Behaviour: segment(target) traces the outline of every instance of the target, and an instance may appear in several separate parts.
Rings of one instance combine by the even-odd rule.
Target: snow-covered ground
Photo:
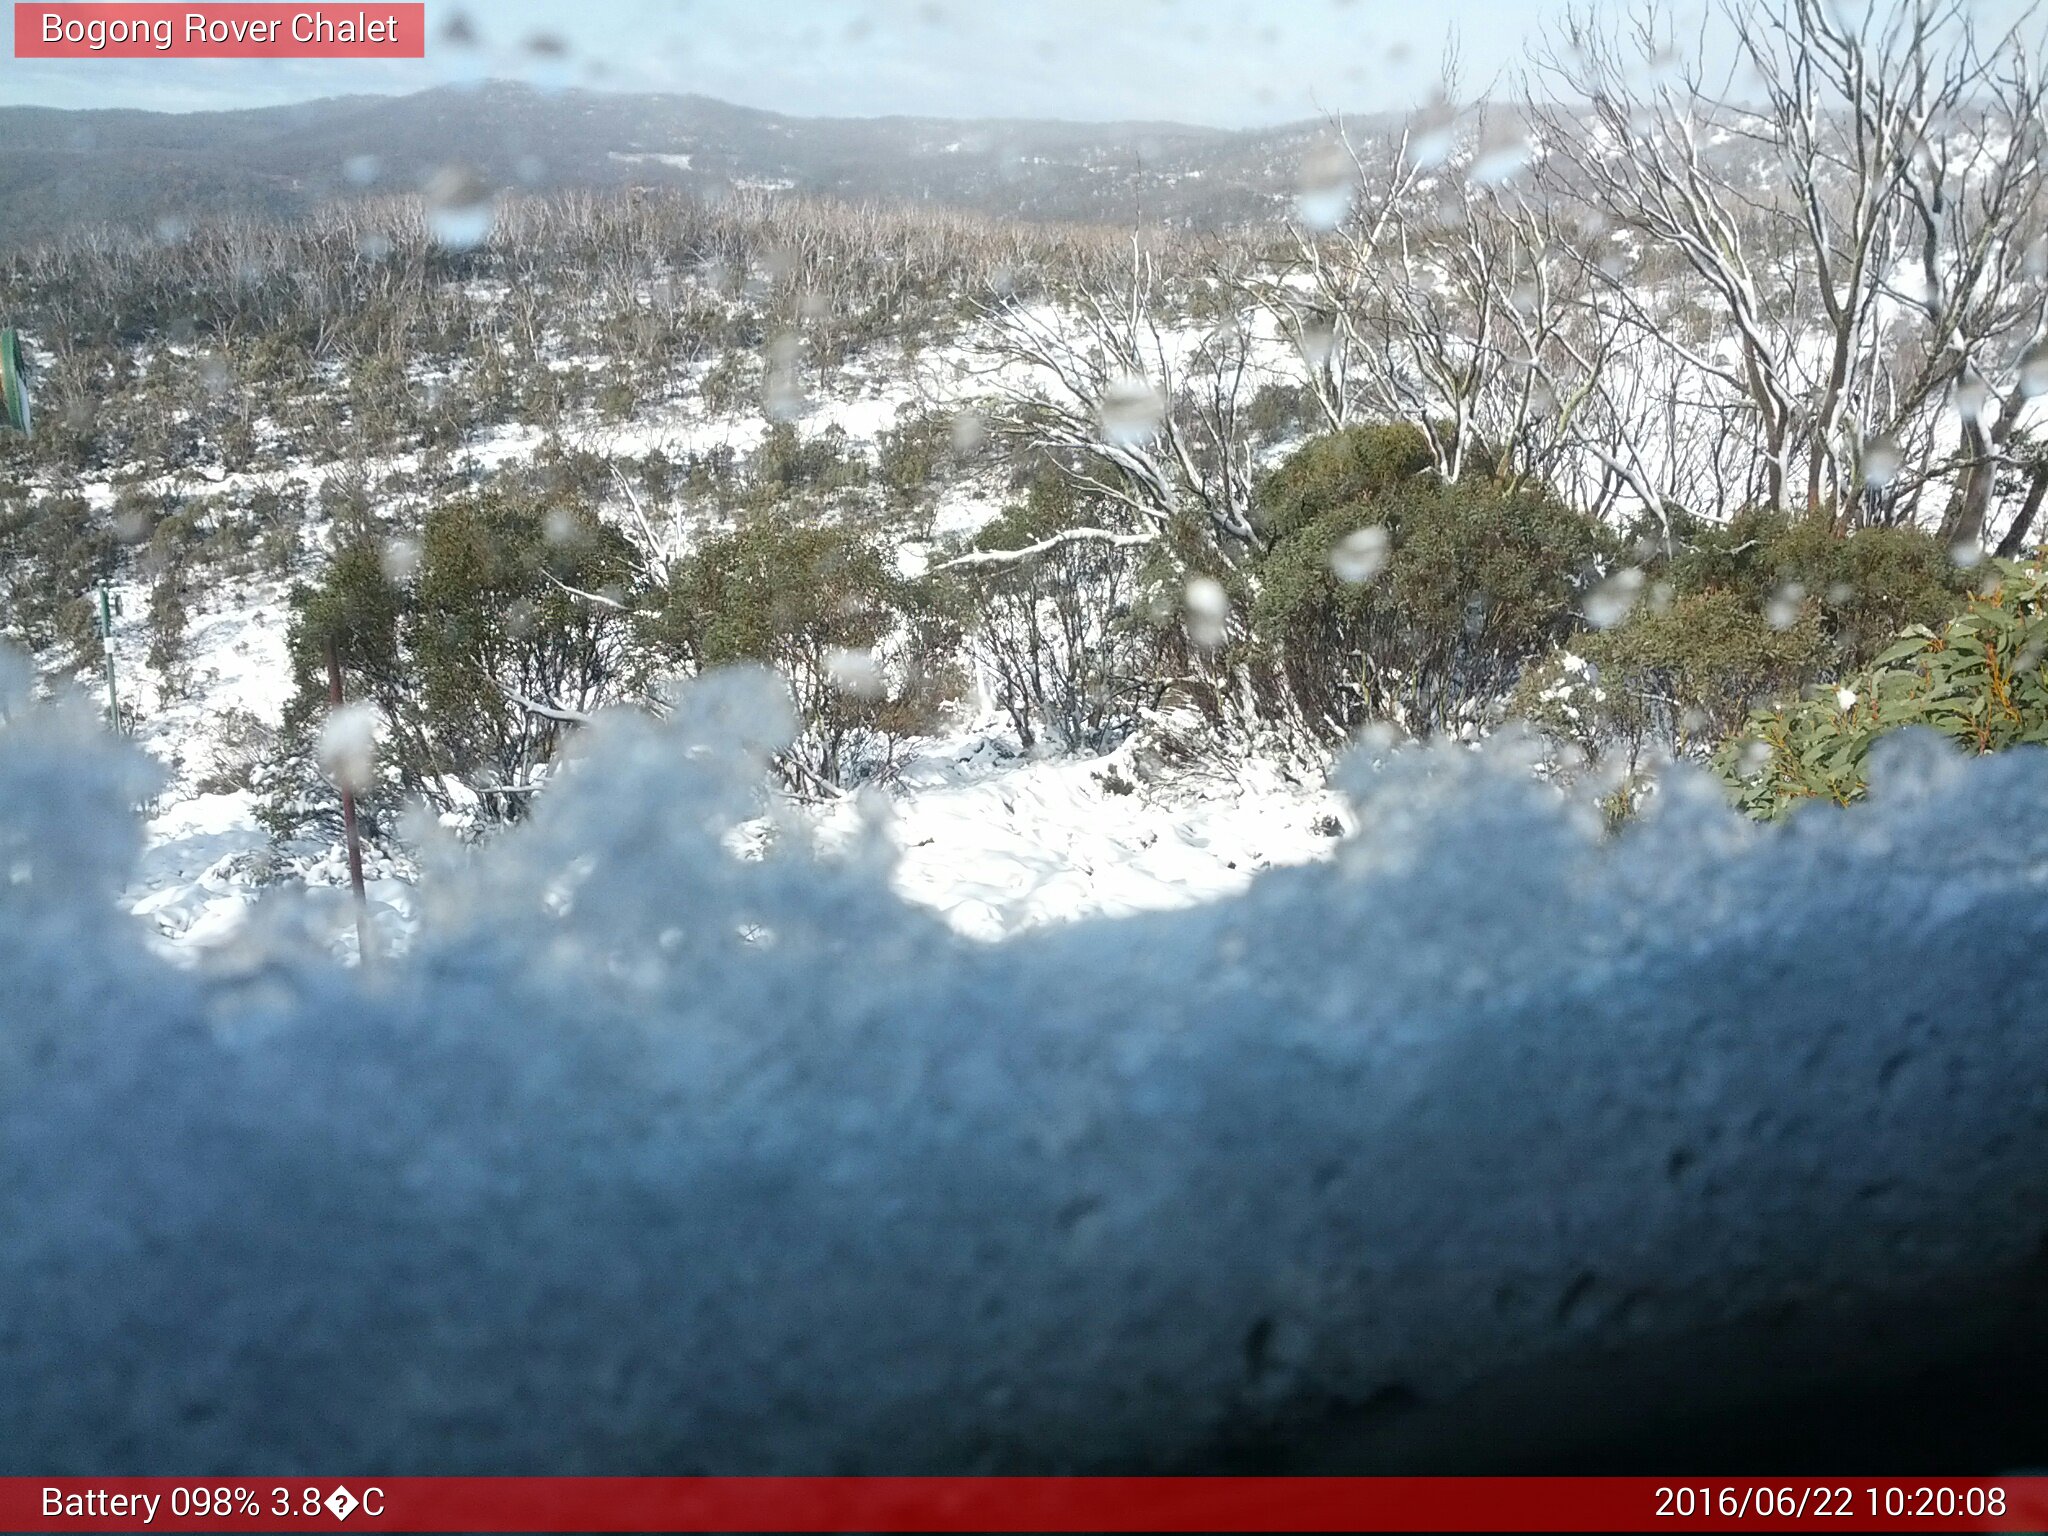
[[[1163,778],[1136,773],[1126,751],[1095,757],[1020,757],[995,719],[986,715],[955,739],[922,743],[885,790],[900,893],[943,914],[960,932],[991,940],[1046,923],[1191,905],[1241,890],[1258,870],[1325,857],[1340,813],[1335,797],[1291,766],[1253,760],[1222,770]],[[128,903],[168,947],[197,953],[235,937],[278,872],[249,792],[200,788],[218,766],[221,721],[234,710],[275,726],[290,691],[285,584],[256,582],[236,590],[202,591],[192,599],[186,689],[170,695],[147,662],[146,585],[124,585],[114,653],[125,696],[138,713],[138,739],[166,767],[167,783],[148,821],[149,850],[136,872]],[[808,437],[835,427],[868,450],[911,409],[960,406],[988,381],[970,344],[931,348],[913,364],[891,349],[838,370],[835,389],[806,398],[796,425]],[[626,423],[580,423],[563,434],[569,445],[611,456],[755,449],[768,427],[758,409],[712,414],[688,391]],[[346,876],[334,855],[300,854],[285,864],[295,900],[303,888],[338,941],[353,931],[352,915],[334,896]],[[932,519],[938,534],[972,532],[1001,510],[998,489],[970,478],[943,486]],[[545,441],[539,429],[509,424],[477,436],[457,456],[489,470],[529,459]],[[414,892],[398,871],[372,872],[370,895],[377,931],[399,939],[414,922]],[[303,465],[204,482],[208,491],[282,484],[317,485],[324,467]],[[863,814],[850,803],[816,813],[821,841],[830,846]],[[369,465],[371,476],[417,467],[417,454]],[[905,545],[903,564],[921,567],[924,546]]]
[[[1233,772],[1145,785],[1133,771],[1128,750],[1091,757],[1005,758],[1001,734],[986,731],[921,753],[905,766],[888,795],[886,825],[897,855],[893,885],[902,896],[938,911],[961,933],[992,940],[1047,923],[1185,906],[1239,892],[1261,870],[1327,856],[1342,818],[1335,795],[1274,763],[1253,760]],[[827,844],[864,815],[857,802],[822,817]]]
[[[1025,758],[993,727],[960,737],[925,743],[888,787],[808,812],[820,845],[828,849],[850,842],[878,815],[897,854],[893,886],[905,898],[938,911],[962,934],[994,940],[1043,924],[1187,906],[1241,891],[1260,870],[1327,857],[1344,818],[1337,796],[1282,765],[1254,760],[1231,772],[1168,783],[1141,784],[1132,777],[1129,753]],[[127,896],[129,908],[175,949],[215,949],[240,935],[263,892],[268,841],[248,791],[202,793],[173,789],[147,821],[147,846]],[[411,930],[416,905],[410,881],[373,862],[367,891],[378,932],[395,940]],[[341,941],[351,931],[353,915],[338,899],[346,873],[332,851],[292,880],[321,902],[327,928]]]

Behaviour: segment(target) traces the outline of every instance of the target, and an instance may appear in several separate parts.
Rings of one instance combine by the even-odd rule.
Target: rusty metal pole
[[[366,966],[371,962],[370,932],[357,817],[353,788],[343,776],[337,776],[337,784],[341,799],[345,842],[351,886],[356,908],[356,924],[359,946],[359,963]],[[330,708],[337,711],[344,703],[341,673],[335,646],[331,639],[324,644]]]

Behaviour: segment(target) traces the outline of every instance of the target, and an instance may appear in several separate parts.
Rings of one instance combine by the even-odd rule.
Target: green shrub
[[[1260,487],[1259,508],[1262,529],[1271,543],[1281,542],[1308,524],[1372,498],[1429,477],[1433,463],[1427,439],[1419,429],[1408,425],[1360,426],[1312,438],[1274,470]]]
[[[1617,759],[1631,776],[1660,756],[1707,756],[1758,707],[1862,668],[1908,624],[1941,624],[1963,606],[1972,580],[1933,536],[1910,529],[1873,527],[1842,537],[1821,521],[1747,510],[1723,525],[1677,519],[1668,552],[1660,530],[1640,526],[1631,542],[1637,600],[1606,629],[1578,635],[1521,680],[1512,708],[1553,737],[1570,743],[1591,763]]]
[[[1715,765],[1745,812],[1772,819],[1801,801],[1820,798],[1844,805],[1864,795],[1866,756],[1877,737],[1905,726],[1930,727],[1974,755],[2048,740],[2048,573],[2041,565],[1999,561],[1991,567],[1991,592],[1971,596],[1966,611],[1937,628],[1914,623],[1864,670],[1813,697],[1757,711],[1716,756]]]
[[[713,414],[730,414],[745,408],[758,394],[757,365],[745,352],[735,349],[723,353],[704,373],[698,383],[698,395],[705,409]]]
[[[417,729],[418,711],[412,707],[413,678],[400,644],[400,625],[409,599],[403,587],[387,571],[383,541],[373,530],[362,528],[342,537],[318,582],[296,584],[291,591],[287,649],[294,680],[272,756],[252,778],[263,798],[256,815],[275,836],[289,837],[312,831],[331,836],[340,831],[340,803],[318,766],[318,738],[330,706],[326,655],[331,646],[344,680],[345,696],[375,702],[400,749],[380,757],[378,783],[358,788],[358,807],[367,835],[376,836],[394,821],[410,778],[417,779],[429,752]]]
[[[895,738],[933,728],[937,708],[958,687],[958,678],[944,663],[950,640],[926,627],[915,589],[897,575],[891,555],[880,543],[845,527],[802,521],[782,508],[749,514],[732,532],[711,539],[679,564],[666,589],[655,596],[644,630],[655,649],[697,671],[737,662],[760,662],[780,672],[790,685],[803,733],[789,762],[795,778],[842,786],[884,765]]]
[[[600,416],[609,422],[620,422],[630,419],[638,406],[637,393],[632,380],[614,375],[597,388],[595,407]]]
[[[149,640],[147,663],[158,675],[161,694],[166,698],[183,697],[189,685],[188,668],[189,655],[188,628],[189,617],[185,576],[178,564],[166,564],[158,573],[150,588],[147,617]]]
[[[0,632],[42,658],[77,668],[95,660],[100,644],[92,592],[98,582],[113,576],[119,547],[110,528],[81,496],[54,494],[31,498],[16,495],[0,501]]]
[[[866,456],[835,423],[806,439],[792,423],[780,422],[771,425],[748,465],[749,492],[757,505],[773,505],[797,493],[825,496],[866,486],[871,475]]]
[[[1735,594],[1762,613],[1777,605],[1812,604],[1835,665],[1850,670],[1865,665],[1909,624],[1939,625],[1959,610],[1974,584],[1974,572],[1958,565],[1936,536],[1909,528],[1865,528],[1843,537],[1821,520],[1765,511],[1743,511],[1724,525],[1689,524],[1678,529],[1680,546],[1666,568],[1653,558],[1643,566],[1650,578],[1666,580],[1678,595],[1718,590]]]
[[[1313,392],[1305,385],[1274,382],[1262,386],[1253,396],[1243,412],[1240,426],[1255,445],[1266,446],[1286,440],[1320,419],[1315,406]]]
[[[417,696],[433,751],[421,768],[456,776],[475,789],[497,792],[487,803],[499,815],[517,815],[519,805],[508,797],[532,783],[535,769],[553,759],[571,717],[620,699],[632,688],[631,626],[624,609],[635,580],[633,551],[616,529],[572,508],[542,506],[485,491],[438,508],[424,523],[418,570],[401,636],[418,678]]]
[[[334,801],[312,764],[328,695],[325,654],[333,645],[349,699],[373,702],[382,718],[381,783],[362,797],[365,815],[376,831],[410,795],[442,808],[475,806],[486,819],[512,819],[577,716],[634,694],[640,678],[630,614],[636,570],[630,547],[616,530],[572,509],[551,508],[498,484],[448,502],[427,515],[410,573],[375,527],[359,527],[338,546],[320,581],[294,588],[289,643],[297,688],[287,706],[265,820],[282,835],[332,821]]]
[[[1741,725],[1755,705],[1804,685],[1825,666],[1828,644],[1810,607],[1788,625],[1774,626],[1754,603],[1731,591],[1710,591],[1643,601],[1612,628],[1582,632],[1522,675],[1510,711],[1576,748],[1590,764],[1618,756],[1627,774],[1637,773],[1660,750],[1682,756],[1708,753]]]
[[[924,505],[934,493],[936,480],[953,460],[953,420],[950,412],[929,410],[901,417],[896,426],[880,432],[877,447],[877,477],[885,489],[902,506]]]
[[[1467,721],[1505,697],[1523,667],[1574,631],[1585,587],[1614,546],[1610,534],[1537,488],[1507,492],[1481,476],[1445,485],[1430,472],[1427,444],[1413,428],[1357,428],[1311,441],[1277,470],[1264,487],[1262,507],[1271,547],[1257,568],[1253,631],[1310,726],[1338,736],[1369,720],[1391,720],[1418,734],[1433,734]],[[1384,529],[1384,564],[1367,579],[1346,579],[1346,541],[1372,528]]]

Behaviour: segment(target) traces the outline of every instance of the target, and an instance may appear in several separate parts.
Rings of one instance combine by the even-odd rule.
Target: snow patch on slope
[[[894,887],[902,896],[939,912],[961,933],[992,940],[1050,922],[1182,907],[1240,892],[1263,869],[1327,856],[1333,840],[1317,827],[1334,823],[1339,809],[1336,796],[1269,763],[1250,761],[1231,773],[1167,784],[1141,782],[1128,750],[1096,756],[1015,760],[995,736],[981,735],[919,755],[900,772],[885,803],[887,832],[896,852]],[[826,846],[843,839],[864,813],[844,806],[825,818]]]

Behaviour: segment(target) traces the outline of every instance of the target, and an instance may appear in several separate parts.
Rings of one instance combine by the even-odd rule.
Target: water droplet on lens
[[[951,447],[955,455],[964,457],[973,453],[986,442],[988,435],[987,422],[979,411],[970,406],[957,411],[952,420],[950,434]]]
[[[338,787],[359,793],[371,785],[376,732],[381,719],[374,705],[360,701],[342,706],[329,714],[322,727],[317,753],[321,768]]]
[[[1098,407],[1099,426],[1103,440],[1114,445],[1128,446],[1143,442],[1155,434],[1164,417],[1164,401],[1155,387],[1143,377],[1128,375],[1111,383],[1104,392]]]
[[[1888,486],[1897,475],[1901,466],[1901,457],[1897,444],[1887,438],[1873,438],[1864,445],[1862,459],[1863,478],[1870,489],[1882,489]]]
[[[2030,398],[2048,393],[2048,340],[2029,348],[2022,358],[2018,376],[2018,386],[2022,394]]]
[[[880,666],[872,650],[864,648],[836,648],[826,653],[827,670],[834,687],[850,697],[872,699],[881,697],[885,690]]]
[[[495,215],[494,198],[488,185],[474,172],[462,166],[447,166],[435,174],[425,190],[426,218],[430,235],[436,243],[453,251],[478,248],[489,239]]]
[[[1767,604],[1765,610],[1767,621],[1773,629],[1782,631],[1790,628],[1799,621],[1806,592],[1801,584],[1794,582],[1783,585],[1775,592]]]
[[[1983,378],[1972,369],[1966,369],[1954,387],[1952,402],[1957,412],[1965,421],[1975,422],[1981,419],[1989,405],[1989,389]]]
[[[1585,609],[1588,620],[1595,628],[1607,629],[1621,622],[1634,607],[1642,593],[1646,579],[1643,571],[1635,567],[1628,567],[1616,572],[1605,580],[1588,596]]]
[[[1213,648],[1220,645],[1225,637],[1229,605],[1227,593],[1220,583],[1210,577],[1198,576],[1186,583],[1184,594],[1189,637],[1200,647]]]
[[[421,546],[417,540],[407,536],[399,536],[388,540],[383,547],[381,564],[386,577],[395,583],[402,584],[412,579],[419,567],[421,556]]]
[[[1472,180],[1484,186],[1500,185],[1512,179],[1532,158],[1533,148],[1526,135],[1519,131],[1510,130],[1489,136],[1473,160],[1469,173]]]
[[[1304,159],[1297,179],[1296,216],[1305,227],[1315,230],[1336,229],[1350,210],[1353,198],[1353,167],[1350,157],[1339,143],[1325,142],[1314,147]]]
[[[1334,325],[1328,319],[1318,318],[1303,325],[1300,332],[1300,345],[1304,359],[1312,368],[1320,369],[1327,364],[1335,352],[1336,334]]]
[[[1370,581],[1384,569],[1390,554],[1390,537],[1387,529],[1381,524],[1360,529],[1348,535],[1335,546],[1330,555],[1330,567],[1339,580],[1358,585]]]
[[[801,343],[794,333],[783,333],[770,342],[763,388],[763,410],[771,419],[780,422],[794,421],[803,415],[808,407],[799,370]]]
[[[232,374],[226,359],[216,352],[207,352],[200,357],[198,364],[200,381],[203,389],[211,398],[218,399],[227,394],[232,382]]]

